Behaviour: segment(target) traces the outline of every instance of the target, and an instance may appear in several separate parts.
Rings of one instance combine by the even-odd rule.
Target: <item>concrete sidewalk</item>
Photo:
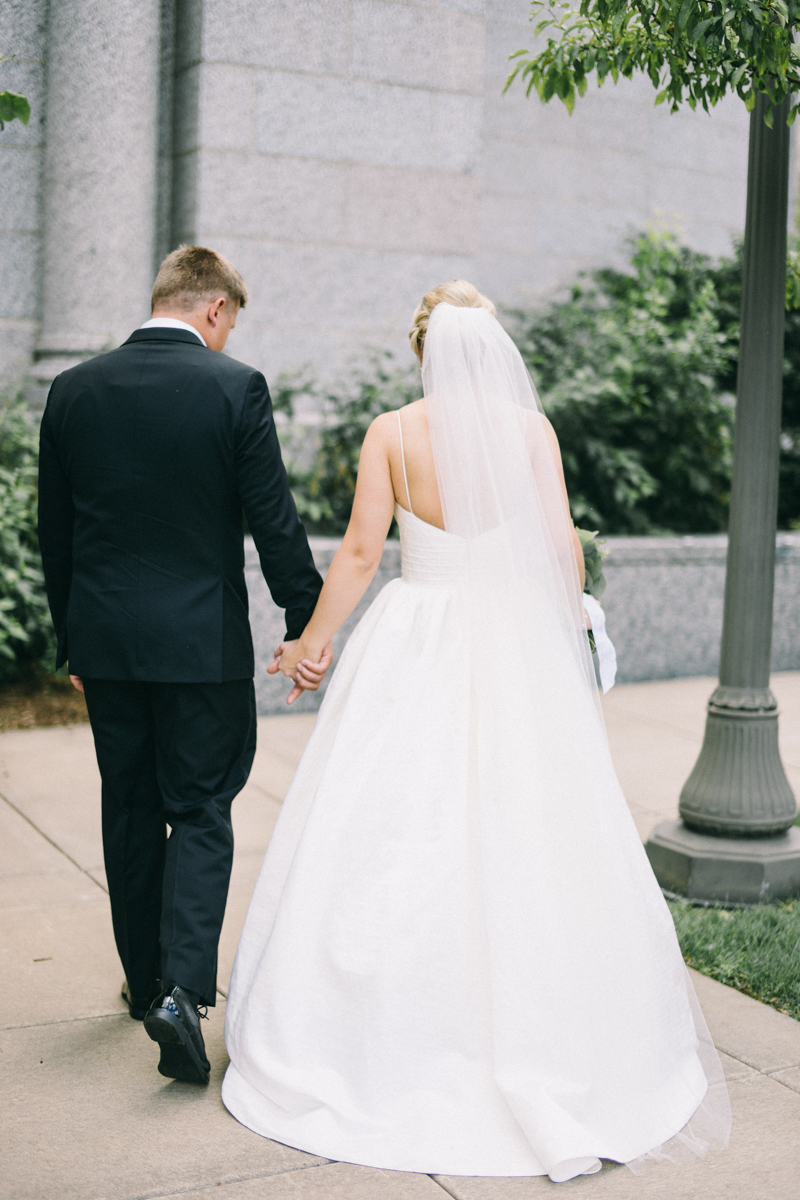
[[[331,1163],[260,1138],[238,1125],[220,1105],[219,1084],[227,1062],[223,1039],[224,993],[204,1030],[213,1070],[208,1090],[164,1080],[155,1071],[158,1049],[126,1014],[118,994],[122,976],[112,937],[100,842],[99,781],[89,728],[76,727],[0,733],[0,904],[4,911],[2,939],[3,999],[0,1039],[3,1138],[0,1153],[0,1195],[6,1200],[128,1200],[173,1196],[247,1200],[526,1200],[559,1192],[608,1200],[800,1200],[800,1023],[696,974],[699,997],[729,1075],[735,1122],[730,1151],[679,1167],[655,1166],[642,1178],[608,1164],[600,1175],[554,1186],[546,1179],[478,1179],[419,1176]],[[604,701],[615,763],[643,838],[658,820],[675,815],[679,789],[694,762],[703,735],[704,705],[715,681],[695,679],[627,685],[614,690]],[[286,790],[314,721],[313,714],[261,718],[257,759],[249,784],[235,803],[236,860],[220,955],[220,988],[225,989],[247,903]],[[795,791],[800,793],[800,672],[772,679],[782,710],[782,750]]]

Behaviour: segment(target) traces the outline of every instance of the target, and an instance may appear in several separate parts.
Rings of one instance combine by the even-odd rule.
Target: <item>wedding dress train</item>
[[[631,1163],[681,1133],[702,1154],[704,1140],[725,1141],[725,1095],[718,1059],[697,1008],[672,923],[613,772],[601,723],[590,701],[571,723],[572,745],[566,745],[554,697],[544,695],[538,714],[514,712],[513,693],[507,706],[520,753],[494,765],[509,798],[523,785],[531,806],[482,811],[477,758],[493,751],[475,736],[464,619],[456,586],[465,546],[397,506],[404,575],[385,587],[353,633],[339,663],[272,839],[244,927],[231,984],[225,1033],[231,1061],[223,1086],[223,1102],[236,1118],[255,1132],[324,1157],[393,1169],[442,1174],[569,1177],[605,1158]]]

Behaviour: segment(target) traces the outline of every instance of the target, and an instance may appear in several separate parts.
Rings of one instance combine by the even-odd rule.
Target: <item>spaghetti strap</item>
[[[398,408],[397,413],[400,442],[401,456],[404,480],[406,488],[408,507],[412,515],[414,515],[411,503],[407,476],[403,442],[402,427],[400,415],[400,411]]]

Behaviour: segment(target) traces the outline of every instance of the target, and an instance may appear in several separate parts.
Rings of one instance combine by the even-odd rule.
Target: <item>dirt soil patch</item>
[[[13,684],[0,688],[0,731],[15,729],[77,724],[87,722],[88,718],[84,696],[74,688],[68,678],[47,675],[34,678],[21,680]]]

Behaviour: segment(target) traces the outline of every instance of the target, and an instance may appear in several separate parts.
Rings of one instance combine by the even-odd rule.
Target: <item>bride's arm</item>
[[[389,463],[390,431],[388,421],[396,419],[391,412],[375,419],[368,430],[361,450],[354,501],[350,521],[341,545],[332,562],[313,614],[299,640],[287,645],[277,665],[287,675],[292,675],[301,660],[319,661],[326,646],[359,602],[373,578],[381,561],[385,540],[390,528],[394,509],[394,495]]]
[[[569,521],[576,565],[582,593],[585,585],[585,565],[582,547],[571,518],[569,502],[559,444],[554,428],[548,418],[542,414],[541,416],[547,440],[560,482],[566,514]]]

